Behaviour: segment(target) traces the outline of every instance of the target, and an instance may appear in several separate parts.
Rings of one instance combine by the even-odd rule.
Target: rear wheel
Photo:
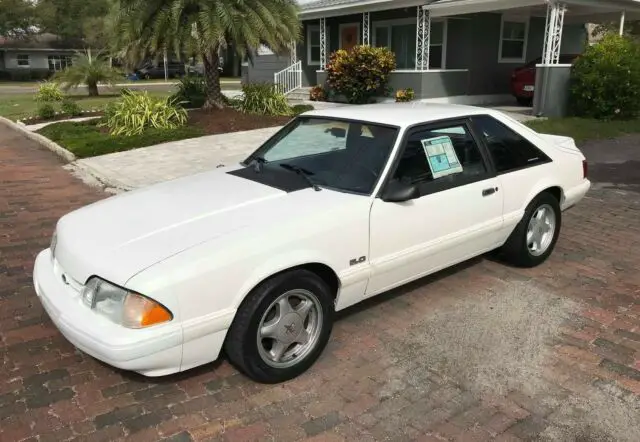
[[[308,369],[318,358],[327,344],[332,328],[334,311],[332,294],[326,283],[314,273],[300,269],[282,273],[264,282],[252,291],[240,308],[229,331],[225,344],[225,351],[231,363],[242,372],[255,381],[266,383],[278,383],[297,377]]]
[[[533,102],[533,98],[531,97],[516,97],[517,103],[522,106],[528,106],[526,107],[532,106]]]
[[[551,193],[545,192],[537,196],[528,206],[522,219],[518,224],[505,244],[500,251],[507,262],[522,267],[534,267],[544,262],[552,253],[558,238],[561,226],[561,212],[559,202]]]

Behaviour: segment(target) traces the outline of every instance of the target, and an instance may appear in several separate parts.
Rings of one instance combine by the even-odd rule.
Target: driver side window
[[[413,184],[428,185],[432,183],[439,186],[457,185],[467,181],[472,181],[487,174],[487,168],[477,144],[465,124],[454,124],[456,125],[415,129],[408,136],[393,179]]]

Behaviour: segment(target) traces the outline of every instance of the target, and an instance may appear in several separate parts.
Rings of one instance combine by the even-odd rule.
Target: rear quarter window
[[[471,118],[475,130],[480,135],[490,154],[497,172],[500,173],[505,173],[550,162],[551,160],[546,154],[529,141],[501,122],[488,115],[479,115]]]

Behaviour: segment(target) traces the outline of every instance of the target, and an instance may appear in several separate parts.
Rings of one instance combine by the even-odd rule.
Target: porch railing
[[[274,82],[278,90],[282,93],[286,95],[297,89],[302,87],[302,67],[301,60],[274,74]]]

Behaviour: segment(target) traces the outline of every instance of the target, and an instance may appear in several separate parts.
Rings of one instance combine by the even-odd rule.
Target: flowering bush
[[[356,46],[349,51],[339,50],[331,55],[329,63],[326,68],[328,75],[327,79],[329,87],[339,94],[344,95],[348,102],[359,104],[370,102],[375,95],[387,95],[387,85],[390,74],[396,67],[395,55],[387,48],[381,48],[366,46]]]
[[[587,48],[575,63],[571,73],[570,104],[572,112],[577,116],[604,119],[614,118],[619,119],[636,118],[640,113],[640,44],[633,40],[615,35],[608,35],[600,42]]]
[[[400,89],[396,91],[395,96],[395,101],[398,102],[408,102],[413,100],[415,96],[414,90],[412,88],[408,88],[406,89]]]
[[[312,87],[310,91],[310,100],[313,101],[326,101],[326,93],[324,89],[321,85],[315,85],[317,86]]]

